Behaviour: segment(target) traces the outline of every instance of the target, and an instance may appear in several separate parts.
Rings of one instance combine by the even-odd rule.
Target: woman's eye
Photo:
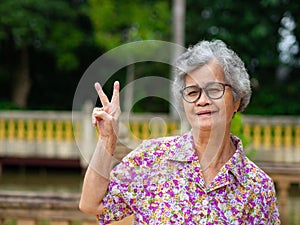
[[[191,96],[198,95],[198,92],[196,91],[192,91],[187,93],[189,94],[187,95]]]
[[[211,88],[207,90],[208,92],[213,93],[221,91],[220,89],[216,88]]]

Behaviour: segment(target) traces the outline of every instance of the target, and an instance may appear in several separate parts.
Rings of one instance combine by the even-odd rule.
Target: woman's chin
[[[211,122],[207,121],[206,122],[202,121],[198,121],[192,124],[192,128],[198,130],[196,129],[201,130],[211,130],[212,126]]]

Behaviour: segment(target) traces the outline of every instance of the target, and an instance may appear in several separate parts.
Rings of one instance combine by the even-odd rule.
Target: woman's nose
[[[211,102],[210,98],[206,95],[205,91],[202,91],[202,92],[199,99],[195,102],[197,106],[203,106],[211,104]]]

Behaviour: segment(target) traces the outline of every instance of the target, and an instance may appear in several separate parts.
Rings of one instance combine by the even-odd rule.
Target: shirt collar
[[[170,153],[167,158],[168,160],[182,162],[191,162],[199,159],[195,151],[193,138],[192,133],[192,131],[191,130],[186,133],[178,138],[174,143],[174,145]]]
[[[186,163],[198,160],[198,157],[195,151],[193,138],[191,130],[181,136],[179,136],[177,140],[173,142],[174,145],[167,159],[172,161],[176,161]],[[244,172],[245,162],[245,155],[243,146],[242,141],[237,137],[231,134],[231,139],[236,147],[236,151],[234,154],[224,166],[226,170],[231,172],[241,184],[246,185],[245,175],[243,177]]]
[[[244,169],[246,166],[246,157],[244,151],[243,145],[241,140],[237,137],[233,135],[231,135],[231,138],[233,142],[236,147],[236,151],[234,154],[225,165],[224,165],[227,170],[231,172],[242,185],[246,186],[247,182],[247,181],[244,175],[245,175]]]

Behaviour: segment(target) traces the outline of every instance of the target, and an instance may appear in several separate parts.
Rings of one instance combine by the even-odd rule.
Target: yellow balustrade
[[[138,139],[139,137],[140,132],[139,131],[139,126],[138,122],[132,122],[131,129],[130,129],[134,139]]]
[[[265,127],[264,125],[263,131],[264,129],[263,144],[265,149],[269,150],[271,147],[271,127],[270,125],[266,125]]]
[[[249,132],[251,132],[251,128],[250,124],[244,124],[243,129],[243,133],[245,137],[245,138],[249,139],[251,137],[251,133]]]
[[[288,125],[284,127],[284,148],[287,150],[291,149],[292,145],[292,126],[290,125]]]
[[[36,123],[36,137],[38,141],[42,141],[43,140],[45,135],[44,134],[44,124],[42,120],[37,120]]]
[[[55,131],[55,137],[56,141],[61,141],[63,138],[63,125],[62,121],[56,121],[55,126],[56,124]]]
[[[162,132],[162,130],[160,130],[160,127],[158,123],[154,122],[155,123],[152,123],[150,127],[151,137],[153,138],[161,136]]]
[[[282,126],[280,125],[275,125],[274,141],[274,145],[275,149],[280,149],[282,145]]]
[[[33,141],[34,139],[35,134],[34,125],[34,121],[31,119],[27,121],[27,140],[29,141]]]
[[[5,120],[0,120],[0,140],[5,138],[5,130],[6,132],[5,125]]]
[[[41,118],[35,118],[31,116],[17,119],[12,119],[8,117],[7,119],[0,119],[0,140],[10,140],[41,141],[45,140],[50,141],[74,141],[74,133],[77,138],[82,138],[82,120],[79,118],[75,123],[72,119],[65,116],[60,120],[59,115],[56,117],[51,116],[50,119],[45,117]],[[244,122],[242,130],[244,137],[249,140],[253,147],[258,150],[289,149],[300,149],[300,125],[297,118],[288,118],[281,121],[280,117],[275,120],[263,117],[248,117],[249,119]],[[127,126],[130,128],[128,133],[131,140],[154,138],[167,135],[175,135],[180,133],[180,125],[178,120],[173,120],[160,115],[160,118],[164,118],[164,121],[154,120],[149,119],[149,115],[144,116],[137,116],[133,115]],[[23,115],[20,112],[20,117]]]
[[[299,149],[300,147],[300,125],[297,125],[295,129],[295,147]]]
[[[148,123],[149,122],[146,122],[142,123],[142,128],[141,139],[144,139],[142,140],[149,138],[150,134]]]
[[[17,138],[20,140],[24,140],[25,136],[25,125],[24,120],[18,120],[17,123]]]
[[[46,122],[46,138],[48,141],[52,140],[54,135],[52,134],[54,134],[53,129],[54,125],[53,121],[49,120]]]
[[[72,140],[75,136],[77,138],[81,138],[82,136],[81,130],[82,128],[81,123],[77,122],[75,123],[70,122],[72,127],[71,126],[72,135],[71,133],[72,137]]]
[[[253,130],[253,144],[254,148],[258,149],[260,147],[261,141],[261,126],[259,124],[255,124]]]
[[[65,124],[65,138],[67,141],[71,141],[73,140],[73,136],[72,123],[71,121],[67,121]]]
[[[9,140],[13,140],[15,137],[15,121],[13,120],[9,120],[8,123],[8,129],[7,127],[8,131],[8,138]]]
[[[169,134],[174,134],[174,132],[178,130],[178,123],[175,121],[173,121],[167,124],[168,129],[167,132]]]

